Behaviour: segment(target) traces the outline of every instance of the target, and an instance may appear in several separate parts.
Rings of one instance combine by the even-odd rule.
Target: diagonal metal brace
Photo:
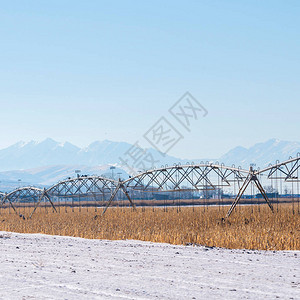
[[[250,172],[239,191],[227,214],[226,217],[227,218],[230,216],[233,211],[240,200],[245,191],[250,183],[251,182],[253,181],[254,182],[261,193],[264,199],[270,208],[273,213],[274,211],[273,207],[266,194],[265,191],[262,186],[257,177],[251,166],[250,171]]]
[[[108,202],[108,203],[102,213],[101,216],[103,216],[117,194],[120,189],[122,190],[128,199],[133,208],[134,209],[135,209],[135,205],[129,195],[129,194],[124,185],[122,181],[119,179],[118,185],[117,185]]]
[[[57,211],[54,205],[46,191],[44,187],[44,189],[43,192],[35,206],[34,209],[30,215],[29,217],[30,219],[35,212],[37,208],[40,204],[44,197],[47,198],[51,205],[54,211],[57,212]]]

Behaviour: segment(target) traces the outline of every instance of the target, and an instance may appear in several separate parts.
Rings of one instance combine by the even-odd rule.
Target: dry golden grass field
[[[183,207],[179,209],[175,207],[169,207],[166,212],[163,208],[138,208],[134,210],[130,208],[110,208],[102,218],[100,209],[96,212],[91,208],[72,209],[60,207],[60,213],[53,213],[49,208],[47,213],[44,208],[39,208],[31,218],[25,220],[7,209],[2,209],[0,217],[0,230],[24,233],[41,233],[55,235],[63,235],[80,237],[92,239],[108,239],[112,240],[131,239],[176,244],[195,244],[218,247],[246,249],[281,250],[300,250],[300,215],[296,210],[294,214],[290,205],[281,204],[274,214],[265,206],[241,206],[226,220],[222,219],[226,214],[228,207]]]

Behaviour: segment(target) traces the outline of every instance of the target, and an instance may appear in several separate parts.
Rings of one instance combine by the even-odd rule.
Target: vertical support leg
[[[40,197],[34,208],[34,209],[30,215],[29,217],[30,219],[35,212],[37,208],[42,200],[44,196],[44,191],[43,193]]]
[[[254,181],[257,187],[261,193],[264,198],[264,199],[270,208],[273,213],[273,207],[266,194],[256,175],[257,174],[250,173],[246,179],[234,201],[231,206],[226,216],[228,218],[231,214],[234,209],[240,200],[246,189],[251,181]]]
[[[33,212],[32,212],[29,217],[30,219],[35,212],[40,203],[44,197],[47,198],[55,212],[57,212],[57,211],[52,201],[49,196],[46,192],[44,188],[44,191],[42,195],[40,197],[37,203],[34,208]]]
[[[19,216],[19,215],[16,209],[10,200],[9,201],[8,199],[9,203],[13,209],[15,213]]]
[[[54,204],[49,196],[46,192],[45,190],[44,196],[47,198],[55,212],[57,213],[56,206],[55,208]]]
[[[16,209],[10,200],[5,197],[7,196],[5,196],[2,201],[1,205],[3,205],[7,199],[8,200],[9,204],[17,215],[19,215]]]
[[[103,216],[113,200],[117,194],[117,193],[121,188],[122,190],[128,199],[133,208],[134,209],[135,209],[135,205],[129,195],[129,194],[126,189],[122,183],[123,182],[119,182],[112,195],[111,196],[109,201],[104,210],[105,211],[103,211],[101,216]]]
[[[134,210],[136,207],[129,195],[129,194],[123,184],[122,183],[121,187],[124,193],[128,199],[130,203]]]
[[[254,181],[259,190],[267,203],[270,208],[273,213],[274,211],[273,207],[266,194],[258,179],[256,178],[255,177]]]
[[[228,212],[227,213],[226,218],[228,218],[231,214],[240,200],[246,189],[251,181],[252,177],[252,174],[249,174],[239,191],[237,195]]]
[[[119,189],[120,189],[121,183],[118,183],[118,184],[111,196],[109,201],[101,215],[102,216],[103,216],[108,208],[115,197]]]

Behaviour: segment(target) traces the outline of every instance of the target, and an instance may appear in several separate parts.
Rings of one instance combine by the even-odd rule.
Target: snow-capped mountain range
[[[61,143],[49,138],[41,142],[32,141],[28,142],[19,142],[7,148],[0,150],[0,191],[7,191],[17,187],[32,184],[44,186],[48,186],[68,177],[76,177],[75,170],[80,170],[80,174],[97,175],[118,178],[128,178],[130,170],[123,165],[120,159],[127,160],[130,168],[133,167],[135,171],[147,168],[160,167],[163,165],[172,165],[174,162],[184,164],[189,160],[176,158],[168,155],[164,155],[152,148],[146,149],[146,153],[150,154],[153,159],[154,163],[135,164],[135,159],[140,157],[140,153],[136,153],[136,146],[123,142],[101,141],[97,141],[84,148],[80,148],[68,142]],[[112,171],[111,167],[115,167]]]
[[[81,174],[91,174],[128,178],[128,170],[121,165],[120,158],[126,158],[126,152],[131,149],[133,145],[123,142],[101,141],[97,141],[84,148],[80,148],[68,142],[60,143],[49,138],[41,142],[19,142],[7,148],[0,150],[0,190],[8,190],[16,186],[31,184],[50,185],[67,177],[75,177],[75,170],[81,170]],[[166,155],[162,156],[159,152],[151,148],[146,150],[157,160],[155,166],[159,167],[166,164],[171,165],[178,163],[184,164],[189,161],[190,162],[201,163],[199,161],[222,162],[226,165],[230,165],[234,164],[247,169],[252,162],[258,167],[265,167],[269,164],[274,163],[278,160],[283,161],[287,159],[291,156],[295,157],[300,150],[300,142],[295,142],[281,141],[276,139],[272,139],[265,142],[256,144],[250,148],[236,147],[225,154],[218,159],[182,159]],[[117,167],[112,171],[111,166]]]
[[[23,186],[33,185],[43,187],[52,185],[56,183],[61,180],[65,179],[69,177],[73,177],[77,176],[74,170],[79,170],[81,175],[97,175],[117,179],[119,178],[124,179],[128,178],[127,172],[121,168],[115,167],[111,169],[112,165],[104,165],[91,167],[83,165],[55,165],[53,166],[48,166],[37,168],[22,170],[17,170],[0,172],[0,191],[10,191],[18,187]]]
[[[219,161],[224,163],[227,165],[235,164],[237,166],[241,166],[247,169],[252,163],[261,168],[266,167],[270,164],[275,164],[277,160],[281,161],[285,161],[291,157],[296,157],[299,152],[300,154],[300,142],[295,142],[283,141],[276,139],[271,139],[265,142],[258,143],[253,146],[249,148],[237,147],[231,150],[221,157],[220,157]]]
[[[125,160],[127,155],[126,152],[131,150],[134,145],[124,142],[115,142],[106,140],[93,142],[88,147],[80,148],[68,142],[61,143],[49,138],[41,142],[32,141],[30,142],[19,142],[7,148],[0,150],[0,171],[11,170],[16,170],[33,168],[37,168],[42,166],[59,165],[79,165],[94,166],[110,164],[115,164],[120,162],[120,157]],[[146,150],[152,154],[155,159],[156,163],[155,165],[160,166],[163,164],[172,164],[175,162],[185,162],[187,161],[166,155],[162,156],[157,150],[150,148]]]

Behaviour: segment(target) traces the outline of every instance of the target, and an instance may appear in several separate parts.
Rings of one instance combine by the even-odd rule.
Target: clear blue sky
[[[168,110],[185,91],[191,92],[209,112],[207,116],[194,124],[190,133],[184,133],[184,138],[169,154],[188,158],[217,157],[237,145],[248,146],[274,137],[279,139],[300,141],[299,133],[300,91],[300,1],[239,1],[173,1],[19,1],[0,1],[0,102],[0,148],[21,140],[41,140],[49,136],[59,141],[67,140],[79,146],[84,146],[95,140],[105,139],[132,142],[139,140],[148,129],[160,116],[168,116]]]

